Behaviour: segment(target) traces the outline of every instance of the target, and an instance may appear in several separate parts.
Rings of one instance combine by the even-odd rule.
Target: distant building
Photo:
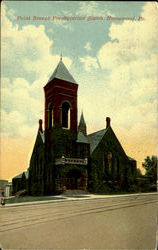
[[[7,197],[11,196],[12,194],[12,183],[10,182],[7,181],[9,180],[0,180],[0,197],[4,196]]]
[[[39,127],[35,143],[30,161],[28,183],[28,190],[31,195],[56,194],[61,192],[66,189],[71,189],[86,190],[94,192],[99,192],[105,184],[110,185],[114,185],[125,190],[128,190],[128,186],[135,181],[136,175],[136,161],[133,159],[128,157],[116,136],[111,126],[111,122],[109,117],[106,118],[106,123],[104,128],[91,134],[87,135],[87,128],[83,113],[82,112],[79,124],[78,125],[77,116],[78,111],[77,106],[77,95],[78,85],[63,63],[61,59],[54,72],[47,83],[44,88],[45,98],[45,120],[44,125],[45,129],[42,128],[42,120],[39,120]],[[13,178],[13,187],[20,184],[14,184],[19,181],[14,179],[22,179],[22,176]]]
[[[13,194],[14,194],[20,190],[28,189],[28,176],[29,172],[27,171],[24,172],[16,176],[12,179],[13,191],[12,189]]]

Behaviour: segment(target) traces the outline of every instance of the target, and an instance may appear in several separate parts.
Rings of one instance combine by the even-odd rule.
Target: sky
[[[147,156],[157,155],[157,98],[158,90],[157,86],[158,46],[158,6],[156,2],[129,2],[125,1],[119,2],[81,1],[4,1],[1,6],[1,124],[1,130],[0,179],[6,179],[10,180],[16,175],[27,170],[38,130],[38,120],[44,118],[44,94],[43,89],[59,61],[61,52],[64,63],[79,85],[78,96],[78,121],[83,110],[84,116],[87,126],[88,134],[106,127],[106,117],[110,117],[112,127],[127,155],[137,160],[137,166],[142,170],[142,163]]]

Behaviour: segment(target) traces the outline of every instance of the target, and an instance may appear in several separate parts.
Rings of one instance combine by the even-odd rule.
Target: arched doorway
[[[70,169],[66,174],[62,181],[63,185],[67,188],[65,189],[69,189],[74,190],[72,189],[85,190],[86,188],[86,174],[81,171],[78,169]]]

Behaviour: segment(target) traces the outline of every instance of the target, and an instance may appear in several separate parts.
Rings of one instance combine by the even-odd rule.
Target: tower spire
[[[80,121],[78,128],[78,131],[82,132],[86,137],[87,134],[87,129],[83,114],[83,109],[82,111]]]

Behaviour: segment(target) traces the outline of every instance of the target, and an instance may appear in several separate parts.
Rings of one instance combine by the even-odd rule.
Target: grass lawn
[[[28,196],[24,197],[18,197],[20,198],[16,197],[16,198],[5,199],[5,203],[8,204],[15,203],[28,202],[39,201],[43,201],[54,200],[65,199],[64,197],[60,197],[54,196],[56,197],[50,196],[37,196],[35,197],[31,196]]]

